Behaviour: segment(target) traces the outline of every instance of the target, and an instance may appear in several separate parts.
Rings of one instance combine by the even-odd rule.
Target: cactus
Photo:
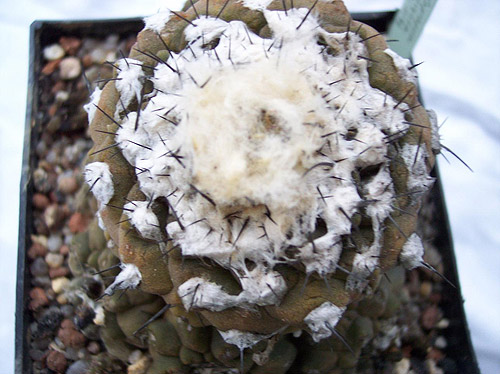
[[[389,50],[383,37],[368,26],[352,20],[341,1],[201,1],[191,2],[182,12],[164,12],[148,18],[129,57],[115,62],[115,77],[94,94],[87,107],[94,146],[89,154],[84,176],[99,204],[98,219],[111,243],[99,256],[83,251],[81,261],[92,261],[97,270],[119,265],[121,271],[100,298],[106,311],[101,334],[110,354],[126,362],[137,348],[150,353],[135,361],[148,367],[148,373],[202,372],[205,367],[217,372],[284,373],[290,368],[295,372],[323,372],[354,369],[366,343],[385,331],[377,319],[391,320],[398,312],[400,297],[397,287],[384,281],[383,274],[391,273],[395,279],[404,279],[403,267],[409,269],[423,265],[423,243],[415,232],[421,197],[434,182],[429,173],[439,146],[434,116],[419,104],[412,65]],[[120,299],[118,289],[131,289]]]

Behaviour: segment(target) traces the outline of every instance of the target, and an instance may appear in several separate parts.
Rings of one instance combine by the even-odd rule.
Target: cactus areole
[[[429,173],[439,148],[434,117],[418,104],[415,74],[410,63],[389,50],[382,36],[369,27],[351,19],[341,1],[281,1],[197,1],[180,12],[161,12],[145,20],[145,25],[129,57],[116,61],[116,77],[95,93],[87,106],[94,145],[87,162],[86,179],[99,203],[100,222],[116,245],[123,271],[105,293],[111,295],[116,288],[138,287],[161,296],[172,306],[172,312],[196,326],[211,326],[219,331],[223,339],[243,350],[274,336],[307,331],[316,342],[335,334],[335,326],[350,303],[374,291],[382,273],[401,263],[410,269],[421,264],[423,248],[414,228],[422,194],[433,184]]]

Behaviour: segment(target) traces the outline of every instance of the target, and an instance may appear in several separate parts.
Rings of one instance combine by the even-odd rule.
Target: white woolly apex
[[[339,307],[330,302],[325,302],[313,310],[304,318],[304,322],[308,325],[309,329],[314,341],[317,342],[334,334],[334,328],[342,316],[346,308],[344,307]]]
[[[108,286],[104,292],[104,294],[109,296],[113,294],[116,289],[134,289],[138,286],[142,279],[141,273],[136,265],[132,264],[127,264],[123,263],[120,265],[121,271],[115,278],[114,282],[109,286]]]
[[[418,75],[416,70],[413,66],[412,62],[408,59],[402,57],[395,52],[389,48],[383,51],[392,58],[395,66],[398,70],[399,74],[407,81],[412,83],[417,87],[418,79]]]
[[[133,99],[135,97],[139,103],[140,100],[144,75],[142,68],[142,62],[134,59],[126,58],[117,61],[118,67],[118,72],[115,84],[116,88],[120,94],[121,99],[124,106],[127,107]]]
[[[112,180],[112,175],[107,164],[103,162],[94,162],[86,165],[84,172],[84,174],[86,181],[94,195],[101,205],[101,206],[107,204],[113,196],[114,192],[114,188]]]
[[[167,23],[171,16],[171,11],[167,9],[160,9],[157,13],[150,16],[144,18],[145,28],[145,29],[149,29],[154,31],[158,33],[161,33],[166,23]]]
[[[90,101],[89,103],[84,105],[83,107],[86,112],[87,112],[88,116],[88,120],[89,124],[93,121],[97,108],[96,106],[98,105],[102,91],[99,87],[96,87],[92,93],[90,97]]]
[[[400,261],[406,269],[410,270],[415,268],[421,266],[423,262],[424,248],[421,238],[414,232],[407,240],[404,245],[401,252],[399,257]]]
[[[219,331],[219,332],[226,343],[231,344],[237,346],[241,350],[252,347],[259,342],[272,336],[274,334],[268,335],[264,335],[247,332],[233,329],[226,331]]]
[[[132,201],[124,205],[124,210],[131,223],[144,238],[159,241],[163,240],[158,219],[156,215],[152,210],[148,201]]]
[[[403,134],[408,128],[404,117],[406,104],[397,105],[393,98],[372,87],[369,82],[367,52],[364,43],[356,33],[329,33],[320,26],[314,13],[305,8],[274,11],[264,9],[269,3],[265,0],[245,0],[244,4],[253,9],[260,9],[266,18],[273,37],[263,38],[255,34],[241,21],[226,21],[205,16],[194,20],[183,30],[190,47],[170,55],[166,64],[159,64],[150,79],[157,90],[141,110],[139,121],[132,111],[124,118],[116,138],[125,157],[135,168],[141,190],[146,196],[166,197],[174,216],[167,226],[167,231],[184,256],[206,257],[236,274],[243,290],[237,295],[229,295],[216,285],[200,278],[192,278],[180,287],[184,306],[220,310],[231,306],[248,307],[278,303],[287,287],[279,276],[273,279],[275,264],[298,260],[310,271],[326,277],[337,270],[337,263],[343,248],[341,237],[350,234],[352,217],[367,201],[369,214],[373,220],[383,219],[390,211],[390,203],[393,193],[388,172],[382,171],[373,181],[363,176],[359,182],[352,179],[357,170],[388,164],[387,138],[394,134]],[[377,241],[366,256],[376,256]],[[287,258],[288,247],[297,252],[293,259]],[[256,268],[246,269],[249,260]],[[374,223],[374,231],[382,229]]]

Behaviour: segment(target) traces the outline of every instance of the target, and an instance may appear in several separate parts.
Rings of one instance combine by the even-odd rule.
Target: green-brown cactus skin
[[[381,332],[376,320],[396,316],[401,297],[381,276],[389,271],[397,279],[404,279],[400,264],[409,269],[420,265],[423,247],[415,232],[421,196],[433,182],[428,175],[438,149],[434,123],[418,101],[416,85],[409,64],[389,51],[383,37],[370,27],[352,20],[341,1],[294,0],[293,6],[285,1],[199,1],[161,20],[161,14],[149,18],[128,59],[117,61],[115,80],[110,81],[88,106],[93,147],[89,154],[85,177],[99,202],[99,218],[111,243],[97,256],[85,250],[89,239],[82,236],[73,266],[78,274],[78,263],[87,262],[100,271],[120,261],[122,270],[100,300],[106,310],[102,338],[111,354],[124,361],[137,348],[148,352],[149,373],[178,373],[207,368],[255,373],[276,372],[325,372],[355,368],[364,346]],[[120,288],[139,288],[119,301],[113,291]]]

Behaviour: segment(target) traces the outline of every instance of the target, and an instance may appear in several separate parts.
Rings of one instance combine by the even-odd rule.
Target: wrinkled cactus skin
[[[211,368],[216,372],[275,373],[347,373],[355,369],[365,344],[384,333],[382,324],[398,315],[402,297],[398,292],[404,279],[404,266],[413,268],[416,260],[401,256],[415,234],[421,195],[429,185],[416,186],[415,165],[423,167],[426,181],[438,149],[433,143],[433,124],[427,112],[419,103],[415,84],[404,76],[381,35],[368,26],[352,20],[341,1],[294,0],[294,10],[287,1],[270,1],[266,11],[251,8],[240,1],[198,0],[172,16],[161,29],[147,27],[140,33],[128,59],[117,66],[116,79],[108,82],[102,91],[90,124],[90,133],[94,143],[87,160],[88,166],[106,164],[111,178],[112,196],[100,202],[99,216],[110,244],[89,244],[83,236],[72,271],[82,273],[77,264],[86,263],[100,271],[118,263],[134,266],[141,278],[122,296],[115,289],[130,288],[123,283],[109,285],[100,301],[106,312],[100,336],[112,356],[130,364],[130,356],[137,348],[144,352],[143,362],[149,373],[186,373]],[[141,157],[131,156],[120,134],[134,115],[140,119],[134,122],[135,132],[145,126],[139,116],[163,96],[154,75],[160,66],[195,84],[194,90],[216,90],[215,83],[190,77],[175,57],[184,54],[195,64],[198,40],[186,36],[205,25],[192,25],[205,19],[229,23],[239,19],[246,25],[250,46],[272,38],[277,29],[268,13],[286,17],[298,16],[305,21],[295,28],[298,32],[317,23],[322,32],[315,37],[325,62],[344,54],[353,58],[354,73],[365,76],[369,85],[367,93],[384,97],[379,111],[400,119],[394,132],[387,128],[383,133],[382,155],[362,156],[373,151],[367,141],[355,138],[364,136],[362,125],[344,126],[340,144],[362,144],[347,178],[330,176],[333,194],[326,197],[312,182],[350,160],[338,159],[327,161],[321,147],[298,172],[315,195],[314,207],[324,218],[321,224],[314,215],[311,233],[299,234],[298,224],[287,219],[307,217],[309,208],[298,208],[268,209],[274,202],[265,198],[224,198],[194,174],[189,154],[171,152],[165,173],[177,173],[189,182],[159,196],[152,194],[144,179],[150,171],[133,164]],[[191,225],[207,224],[210,236],[215,221],[225,221],[229,230],[220,232],[232,252],[228,256],[193,254],[188,247]],[[260,224],[265,230],[275,224],[281,232],[268,262],[237,253],[253,246],[244,237],[250,237]],[[168,134],[175,138],[188,117],[168,106],[158,117],[158,132],[170,128],[160,140],[169,142]],[[134,63],[142,65],[140,94],[126,98],[124,89],[116,87],[125,76],[120,74]],[[275,290],[268,283],[265,296],[262,289],[243,297],[245,277],[251,277],[253,265],[261,272],[263,279],[280,278]],[[390,190],[387,215],[368,212],[382,200],[367,192],[377,176],[388,179],[380,196]],[[157,218],[153,234],[137,227],[131,212],[142,203]],[[329,204],[341,193],[335,187],[345,185],[353,190],[357,199],[349,211],[340,203],[337,213],[328,212]],[[331,259],[319,240],[332,232],[339,257],[328,267],[315,257],[316,250],[325,251],[324,259]],[[283,132],[282,120],[261,110],[264,137]],[[218,59],[230,59],[219,38],[203,41],[207,54],[220,47]],[[216,79],[224,85],[224,72],[240,70],[240,65],[214,66]],[[334,106],[324,96],[324,104],[340,119],[347,104]],[[207,211],[207,217],[197,216],[195,222],[184,221],[189,211]],[[88,183],[94,194],[102,181],[88,172]],[[158,145],[140,144],[130,138],[128,142],[148,152]],[[278,44],[293,43],[282,39],[262,50],[271,55]],[[363,48],[363,55],[350,56],[352,45]],[[349,227],[349,232],[336,232],[335,221]],[[323,94],[316,86],[311,91],[312,102]],[[339,76],[324,85],[330,87],[349,77]],[[218,299],[220,295],[235,302],[227,307]],[[370,248],[379,251],[368,260],[363,256]],[[249,286],[267,286],[253,277]],[[152,180],[159,183],[167,176],[152,176]],[[314,124],[323,131],[322,116]],[[326,316],[318,315],[325,307]]]

